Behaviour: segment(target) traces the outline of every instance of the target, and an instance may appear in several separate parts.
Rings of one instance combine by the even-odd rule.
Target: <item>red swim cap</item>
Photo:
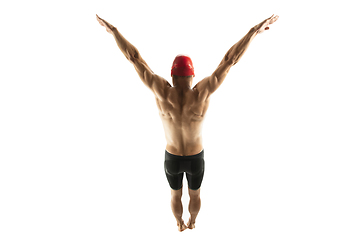
[[[186,55],[181,55],[181,54],[177,56],[176,57],[173,63],[173,65],[171,71],[171,77],[172,75],[183,76],[188,76],[195,75],[192,61],[190,57]]]

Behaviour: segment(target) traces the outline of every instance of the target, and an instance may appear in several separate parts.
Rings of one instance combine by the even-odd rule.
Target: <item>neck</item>
[[[178,89],[185,90],[191,89],[191,88],[193,77],[185,77],[173,76],[173,83],[174,87]]]

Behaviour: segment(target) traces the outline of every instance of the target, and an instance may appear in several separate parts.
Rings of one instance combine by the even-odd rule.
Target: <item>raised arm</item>
[[[112,25],[106,21],[102,19],[96,14],[98,20],[100,24],[106,28],[106,31],[113,35],[119,48],[126,58],[132,63],[140,78],[146,86],[150,88],[156,95],[162,95],[165,88],[171,86],[166,80],[155,74],[153,72],[141,56],[137,48],[124,38],[120,32]]]
[[[194,88],[198,89],[199,92],[202,91],[206,92],[208,96],[217,90],[224,80],[228,73],[231,67],[235,65],[240,59],[244,54],[250,44],[257,34],[261,33],[269,29],[269,25],[275,22],[279,17],[274,15],[259,24],[250,29],[250,31],[239,41],[229,49],[222,60],[217,68],[211,76],[207,77],[198,83]]]

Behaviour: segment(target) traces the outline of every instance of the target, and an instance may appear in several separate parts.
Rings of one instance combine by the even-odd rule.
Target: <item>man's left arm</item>
[[[122,34],[114,26],[97,16],[97,19],[101,25],[105,27],[108,32],[113,35],[116,42],[119,48],[126,58],[132,63],[140,78],[146,86],[150,88],[154,93],[162,90],[164,88],[171,85],[164,79],[156,75],[150,68],[145,61],[141,56],[137,48],[124,38]]]

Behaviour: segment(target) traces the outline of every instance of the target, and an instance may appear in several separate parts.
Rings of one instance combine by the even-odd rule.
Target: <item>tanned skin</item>
[[[106,31],[113,35],[119,48],[125,56],[133,65],[143,83],[154,93],[156,102],[163,125],[167,144],[165,149],[172,154],[182,156],[195,155],[199,153],[203,150],[202,139],[202,127],[205,115],[209,106],[210,97],[219,87],[223,82],[231,67],[237,63],[246,51],[255,36],[269,29],[269,25],[274,23],[279,17],[274,15],[255,26],[239,41],[230,48],[215,71],[209,76],[200,81],[192,88],[193,76],[182,77],[173,75],[172,80],[173,86],[166,80],[153,72],[141,56],[137,48],[127,41],[115,27],[103,19],[96,15],[100,24],[106,28]],[[176,219],[179,231],[183,231],[187,228],[191,229],[195,228],[195,220],[201,207],[200,193],[200,189],[196,191],[189,189],[190,201],[189,205],[190,219],[186,226],[182,218],[183,209],[181,199],[182,193],[182,189],[176,191],[171,189],[171,205],[173,213]]]

